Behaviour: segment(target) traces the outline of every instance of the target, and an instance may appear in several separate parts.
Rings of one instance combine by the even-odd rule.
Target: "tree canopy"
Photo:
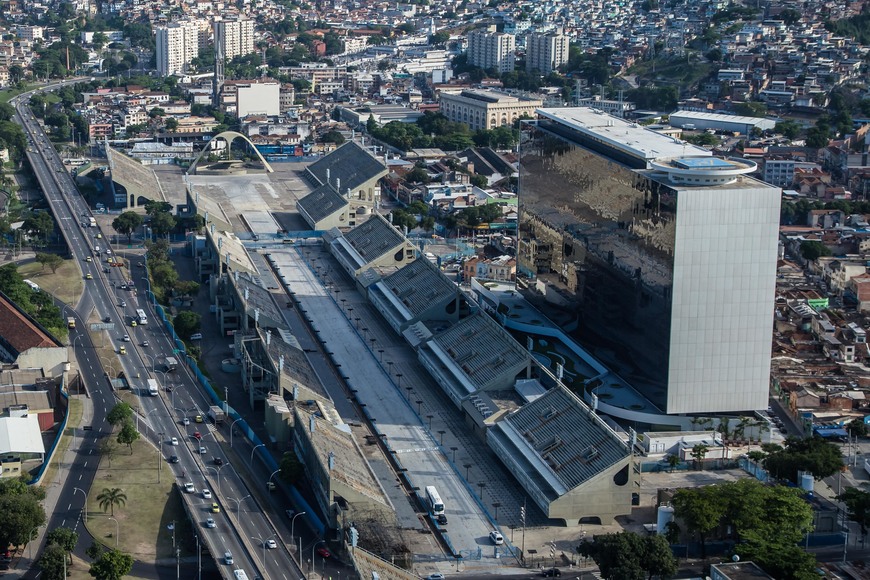
[[[97,580],[120,580],[131,571],[134,561],[131,556],[117,550],[104,550],[93,563],[90,568],[89,573]]]
[[[641,536],[633,532],[596,535],[591,542],[583,542],[576,550],[585,557],[592,557],[599,567],[602,578],[618,580],[643,580],[657,576],[665,579],[677,572],[677,562],[665,538],[659,535]]]
[[[841,450],[835,444],[816,436],[802,439],[790,438],[786,440],[785,447],[768,455],[764,462],[764,468],[775,477],[779,479],[797,483],[798,471],[805,471],[810,473],[817,479],[832,476],[844,468]]]
[[[30,541],[33,530],[46,523],[46,515],[41,503],[45,496],[45,490],[38,486],[29,486],[21,479],[8,478],[0,480],[0,546],[23,545]]]
[[[143,225],[145,219],[139,214],[132,211],[125,211],[112,221],[112,225],[113,229],[120,234],[128,236],[128,243],[132,243],[132,235],[134,231]]]

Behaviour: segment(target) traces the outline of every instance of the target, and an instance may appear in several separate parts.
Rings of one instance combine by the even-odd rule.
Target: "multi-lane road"
[[[15,99],[16,121],[23,126],[30,142],[27,156],[75,260],[79,263],[86,288],[78,305],[64,308],[64,316],[75,315],[79,321],[71,339],[81,373],[93,402],[92,431],[83,432],[75,462],[71,467],[54,514],[50,516],[49,529],[59,526],[77,528],[98,461],[97,440],[111,432],[104,418],[116,401],[103,373],[116,374],[123,370],[141,399],[142,415],[140,431],[160,446],[168,470],[182,488],[190,481],[197,491],[185,494],[188,506],[194,517],[193,526],[214,555],[223,576],[232,579],[234,570],[244,569],[250,578],[261,576],[271,579],[297,580],[303,576],[277,533],[237,472],[249,468],[245,465],[215,464],[213,457],[225,458],[216,434],[207,423],[196,424],[195,415],[204,416],[210,402],[184,367],[168,375],[160,371],[159,361],[172,352],[173,344],[156,320],[143,291],[139,292],[123,278],[124,268],[106,268],[105,257],[110,250],[107,237],[96,238],[100,229],[87,227],[90,211],[49,140],[27,106],[30,92]],[[115,326],[105,330],[102,338],[118,352],[123,344],[128,354],[101,360],[88,335],[88,325],[95,322]],[[150,396],[145,388],[146,379],[155,377],[163,388],[170,383],[174,388],[171,394],[162,389],[157,396]],[[151,324],[134,328],[129,325],[136,308],[148,311]],[[139,290],[147,282],[133,259],[131,273]],[[152,567],[137,565],[133,572],[150,577],[161,575]],[[251,444],[237,437],[235,445],[245,455]],[[276,538],[278,548],[262,550],[263,543]],[[227,565],[223,560],[224,552],[231,552],[235,564]],[[202,489],[212,489],[213,499],[203,498]],[[213,501],[221,506],[220,513],[210,513]],[[215,519],[215,528],[205,527],[208,517]],[[201,442],[192,437],[197,429],[203,437]],[[177,457],[177,463],[168,462],[171,456]],[[179,445],[169,444],[174,436]],[[190,425],[182,424],[186,416]],[[122,339],[129,334],[129,343]]]

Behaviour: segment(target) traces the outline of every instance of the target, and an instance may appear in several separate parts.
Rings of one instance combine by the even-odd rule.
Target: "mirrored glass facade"
[[[521,124],[517,289],[597,358],[634,387],[664,413],[711,413],[765,408],[767,400],[780,190],[747,177],[721,186],[674,185],[665,175],[648,170],[646,160],[619,150],[591,132],[583,133],[549,118]],[[666,137],[651,133],[645,146],[654,147]]]

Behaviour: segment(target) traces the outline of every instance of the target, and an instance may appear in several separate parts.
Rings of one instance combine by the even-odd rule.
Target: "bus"
[[[136,314],[137,324],[142,325],[147,325],[148,322],[146,312],[142,309],[137,309]]]
[[[425,489],[428,502],[432,514],[437,516],[444,513],[444,505],[435,487],[433,486],[427,486]]]
[[[236,569],[238,570],[234,570],[234,576],[235,580],[248,580],[248,577],[246,573],[243,569]]]

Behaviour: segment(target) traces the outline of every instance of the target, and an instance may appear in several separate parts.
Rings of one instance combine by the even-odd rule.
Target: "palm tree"
[[[108,506],[111,510],[111,515],[114,516],[114,506],[117,505],[120,507],[126,504],[127,497],[121,488],[105,488],[97,497],[100,506],[104,512]]]

